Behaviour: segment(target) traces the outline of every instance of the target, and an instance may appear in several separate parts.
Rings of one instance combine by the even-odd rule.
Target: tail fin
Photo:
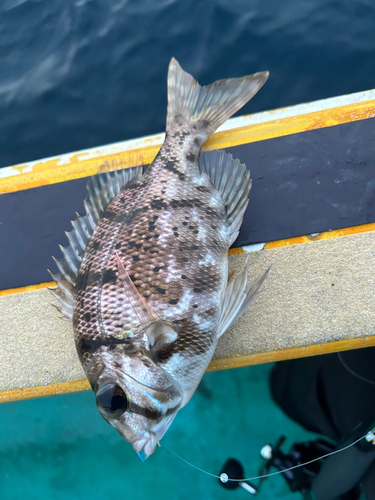
[[[168,77],[168,99],[167,130],[179,115],[189,123],[200,123],[202,132],[207,138],[230,117],[242,107],[254,96],[267,80],[269,72],[261,72],[240,78],[236,78],[217,81],[210,85],[201,87],[191,75],[183,71],[176,59],[172,58],[169,66]]]

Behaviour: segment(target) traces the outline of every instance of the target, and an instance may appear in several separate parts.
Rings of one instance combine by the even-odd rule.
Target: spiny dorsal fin
[[[222,124],[248,102],[258,91],[268,79],[269,72],[261,72],[239,78],[219,80],[208,86],[200,86],[193,77],[182,69],[176,59],[172,58],[168,69],[168,96],[167,131],[177,117],[181,117],[186,123],[201,123],[202,143]]]
[[[222,311],[218,329],[217,338],[224,334],[228,329],[244,312],[254,299],[269,272],[270,268],[260,277],[252,282],[249,287],[246,287],[247,283],[247,263],[242,272],[228,281],[227,287],[222,304]]]
[[[214,150],[215,151],[201,152],[199,159],[199,166],[202,173],[206,173],[214,186],[221,195],[225,205],[227,213],[228,231],[228,247],[232,245],[238,235],[247,206],[252,183],[249,172],[244,164],[240,163],[239,159],[233,159],[232,155],[224,151]]]
[[[66,247],[59,246],[64,257],[59,260],[53,257],[58,269],[58,273],[54,274],[48,271],[58,287],[57,289],[50,289],[53,295],[57,298],[61,305],[59,308],[60,312],[68,319],[72,319],[73,313],[73,308],[74,288],[78,272],[89,240],[102,214],[110,202],[120,191],[124,187],[131,181],[142,174],[142,166],[135,167],[118,170],[124,166],[122,162],[113,162],[110,166],[106,161],[101,168],[101,174],[91,177],[87,184],[87,196],[84,202],[86,213],[85,217],[78,214],[76,220],[72,221],[73,231],[65,233],[70,244]]]

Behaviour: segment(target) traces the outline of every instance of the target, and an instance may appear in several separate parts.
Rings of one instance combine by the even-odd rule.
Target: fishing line
[[[360,375],[350,368],[343,359],[343,358],[340,352],[337,352],[338,357],[341,363],[348,372],[359,379],[368,383],[375,385],[375,381],[366,378],[361,375]]]
[[[159,445],[162,446],[179,459],[197,470],[205,474],[218,479],[223,482],[229,482],[227,481],[238,482],[251,481],[261,479],[280,474],[301,467],[305,466],[322,459],[332,455],[336,454],[345,450],[353,446],[366,437],[371,433],[367,433],[367,434],[359,438],[352,443],[344,447],[304,463],[293,466],[282,470],[267,474],[243,479],[232,479],[228,477],[225,473],[219,476],[216,474],[211,473],[197,466],[180,456],[169,448],[168,446],[161,442],[159,442]]]

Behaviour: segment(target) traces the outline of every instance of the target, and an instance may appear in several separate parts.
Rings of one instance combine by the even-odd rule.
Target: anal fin
[[[222,311],[219,323],[217,337],[220,338],[228,329],[244,312],[254,299],[269,272],[270,268],[260,277],[253,281],[247,288],[247,265],[245,265],[243,271],[238,275],[229,280],[222,304]]]

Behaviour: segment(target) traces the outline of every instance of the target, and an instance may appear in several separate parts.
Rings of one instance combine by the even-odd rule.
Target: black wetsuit
[[[342,360],[348,368],[367,380],[366,381],[354,375],[343,365],[337,353],[276,363],[271,375],[271,389],[273,398],[286,414],[306,429],[326,436],[335,441],[340,448],[360,437],[375,421],[375,347],[339,353]],[[346,491],[350,490],[356,483],[361,482],[366,500],[375,500],[375,447],[366,453],[356,446],[328,458],[315,480],[312,489],[316,500],[329,500],[337,498]]]

